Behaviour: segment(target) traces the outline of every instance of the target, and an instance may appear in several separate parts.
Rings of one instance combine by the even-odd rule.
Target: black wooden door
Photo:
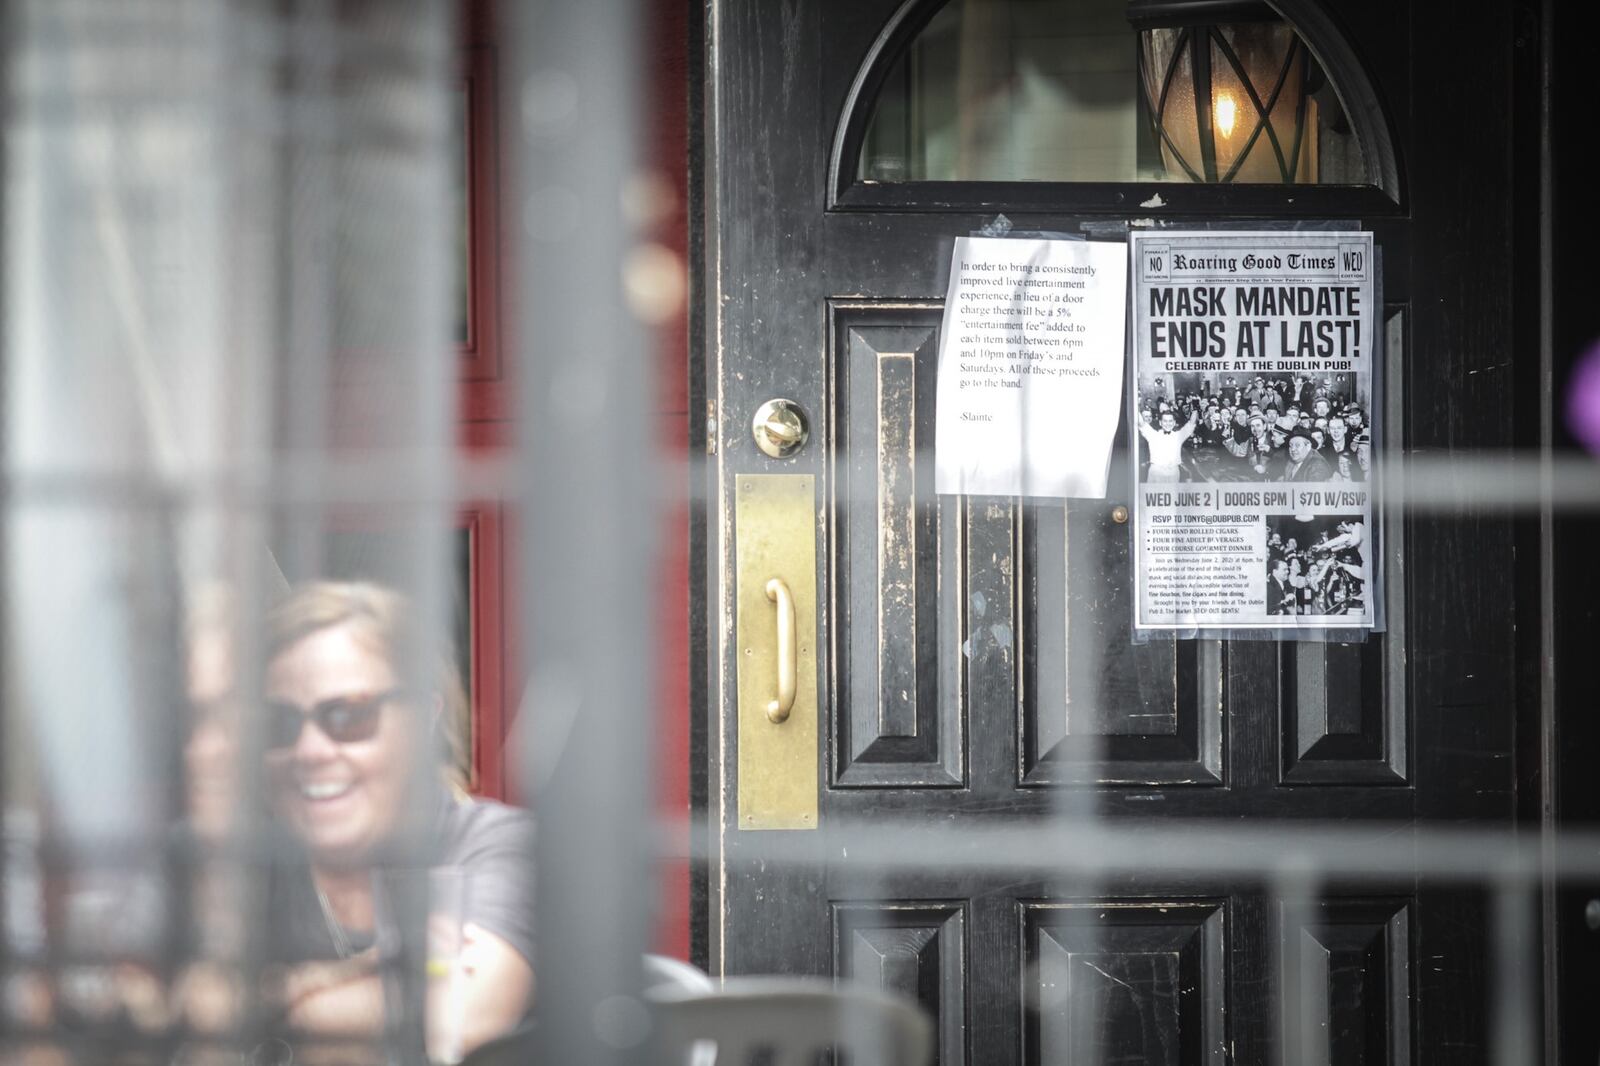
[[[933,386],[941,305],[953,241],[1005,214],[1017,228],[1114,237],[1116,223],[1156,216],[1170,224],[1335,218],[1374,232],[1382,252],[1387,354],[1383,411],[1390,452],[1443,461],[1512,442],[1513,243],[1510,84],[1516,38],[1508,11],[1454,18],[1414,40],[1406,2],[1283,6],[1337,82],[1369,158],[1363,186],[1232,187],[1102,182],[857,180],[865,119],[896,55],[940,6],[887,0],[714,2],[708,29],[707,371],[715,447],[709,571],[712,663],[710,964],[714,973],[826,973],[883,983],[917,997],[938,1020],[940,1062],[1478,1062],[1489,1054],[1490,905],[1478,890],[1397,870],[1388,882],[1306,870],[1305,898],[1285,896],[1282,877],[1161,867],[1076,878],[1072,853],[1049,875],[1019,857],[1012,831],[1096,817],[1113,826],[1182,824],[1225,828],[1360,823],[1380,837],[1446,825],[1508,826],[1515,815],[1513,558],[1510,523],[1467,505],[1385,509],[1388,631],[1357,644],[1129,640],[1129,533],[1114,512],[1128,479],[1117,469],[1104,502],[941,497],[932,494]],[[755,473],[814,477],[817,829],[765,830],[740,827],[738,579],[737,478]],[[774,396],[797,401],[810,417],[811,440],[792,458],[770,459],[751,442],[751,416]]]

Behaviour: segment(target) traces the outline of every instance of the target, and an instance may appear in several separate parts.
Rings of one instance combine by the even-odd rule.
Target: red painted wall
[[[658,651],[663,696],[657,726],[658,810],[663,821],[686,826],[690,809],[689,717],[688,454],[692,421],[688,409],[688,318],[686,299],[677,313],[658,328],[656,338],[660,391],[660,438],[674,462],[672,483],[680,486],[676,504],[665,515],[659,596],[661,644]],[[654,237],[677,257],[687,273],[688,239],[688,0],[652,0],[646,41],[649,85],[647,118],[649,162],[672,191],[671,209],[660,221]],[[660,873],[658,951],[683,959],[690,957],[689,867],[686,860],[665,863]],[[687,852],[687,837],[673,841],[679,854]]]
[[[504,452],[515,440],[513,343],[505,341],[514,317],[503,301],[516,245],[498,222],[514,216],[500,144],[512,144],[498,115],[495,75],[498,46],[492,0],[462,0],[462,74],[471,94],[471,209],[474,342],[461,350],[459,446],[464,454],[491,457]],[[654,329],[657,368],[656,437],[669,480],[682,488],[663,517],[658,584],[656,724],[657,815],[664,824],[686,825],[689,810],[688,468],[688,321],[686,303]],[[498,506],[469,507],[460,519],[474,531],[473,614],[476,637],[473,659],[475,788],[483,794],[506,799],[511,792],[506,749],[524,679],[514,661],[516,605],[515,534]],[[666,192],[651,228],[643,237],[687,266],[688,124],[688,0],[647,0],[644,29],[645,83],[642,160]],[[689,955],[689,871],[686,859],[663,863],[657,886],[656,951],[686,959]],[[687,837],[672,842],[680,853],[687,849]]]

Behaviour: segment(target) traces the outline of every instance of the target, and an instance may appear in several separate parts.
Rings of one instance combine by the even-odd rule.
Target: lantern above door
[[[1128,17],[1139,33],[1139,78],[1167,177],[1209,183],[1315,183],[1318,175],[1318,101],[1310,94],[1320,86],[1321,74],[1295,30],[1264,3],[1183,2],[1179,0],[1131,0]]]

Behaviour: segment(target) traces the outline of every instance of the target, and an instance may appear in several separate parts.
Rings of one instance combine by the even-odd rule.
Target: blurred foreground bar
[[[649,628],[658,507],[651,408],[652,361],[647,336],[625,301],[622,273],[636,235],[623,205],[638,153],[639,19],[632,3],[567,2],[508,4],[506,102],[521,168],[510,214],[520,218],[517,295],[522,429],[524,624],[531,673],[522,759],[531,802],[539,817],[537,1005],[540,1061],[597,1064],[640,1060],[649,1026],[639,994],[651,880],[648,809],[655,644]]]

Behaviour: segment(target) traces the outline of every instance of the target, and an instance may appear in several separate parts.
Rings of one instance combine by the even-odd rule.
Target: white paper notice
[[[938,493],[1074,497],[1104,497],[1113,437],[1119,420],[1125,336],[1127,250],[1123,243],[1033,239],[958,238],[955,245],[941,329],[937,384],[935,486]]]

